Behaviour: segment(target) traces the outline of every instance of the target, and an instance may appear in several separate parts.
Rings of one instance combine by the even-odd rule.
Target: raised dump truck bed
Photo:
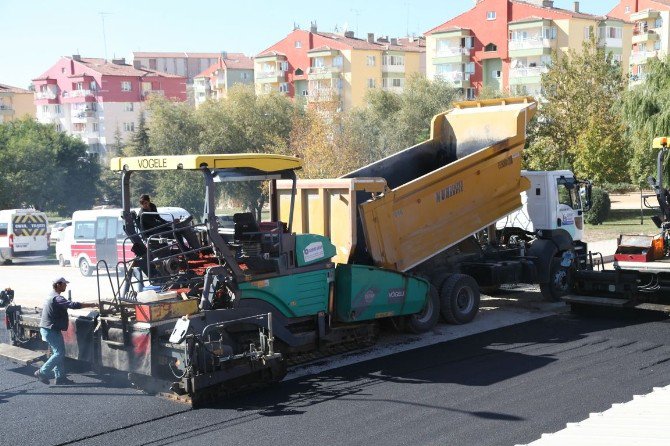
[[[521,154],[525,141],[525,126],[535,112],[536,103],[530,98],[458,102],[455,108],[432,118],[431,139],[334,180],[302,180],[298,182],[298,195],[294,225],[296,231],[318,233],[329,236],[338,249],[336,261],[344,263],[361,261],[367,253],[375,265],[401,271],[406,271],[492,224],[521,206],[520,193],[530,185],[521,175]],[[290,191],[288,182],[278,182],[281,219],[287,219]]]

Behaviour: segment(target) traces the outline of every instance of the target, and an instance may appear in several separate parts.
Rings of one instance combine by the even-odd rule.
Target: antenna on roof
[[[356,35],[359,35],[358,22],[359,24],[358,20],[361,11],[358,9],[350,9],[350,10],[356,17]]]
[[[101,17],[102,25],[103,40],[104,50],[104,55],[106,61],[107,59],[107,48],[106,43],[105,22],[105,15],[111,15],[111,13],[102,12],[98,12]]]

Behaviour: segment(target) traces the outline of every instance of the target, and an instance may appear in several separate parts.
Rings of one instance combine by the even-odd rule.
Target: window
[[[282,61],[280,64],[280,70],[283,71],[288,71],[289,67],[288,61]]]
[[[367,84],[368,88],[375,88],[375,80],[374,78],[370,78],[367,80]]]
[[[75,223],[74,232],[74,239],[93,239],[95,232],[95,221],[79,221]]]
[[[91,81],[89,85],[90,90],[95,91],[97,91],[97,85],[96,81]]]
[[[375,61],[376,57],[374,56],[367,56],[366,61],[366,65],[369,66],[375,66]]]
[[[130,102],[126,102],[125,105],[124,110],[127,111],[134,111],[134,103]]]
[[[465,37],[461,39],[461,47],[463,48],[470,49],[474,48],[474,37]]]
[[[93,132],[98,132],[99,130],[99,124],[97,123],[92,123],[92,128]]]
[[[392,87],[396,87],[400,88],[403,87],[403,79],[399,78],[393,78],[391,79],[392,83],[391,82]]]
[[[474,62],[468,62],[470,63],[464,64],[464,72],[466,73],[473,74],[475,71],[475,67]]]
[[[475,99],[475,89],[473,88],[467,88],[465,92],[466,94],[466,99]]]
[[[127,81],[122,81],[121,84],[121,90],[124,91],[131,91],[132,89],[132,87],[131,82]]]
[[[75,82],[74,89],[77,90],[84,90],[84,87],[83,82],[77,82],[76,84]]]
[[[154,57],[154,59],[149,59],[149,68],[153,70],[156,70],[157,68],[157,61]]]
[[[341,56],[337,56],[333,58],[333,66],[338,67],[342,67],[343,63],[343,57]]]
[[[279,91],[283,93],[288,93],[289,89],[289,84],[287,83],[281,83],[279,86]]]
[[[588,26],[584,28],[584,39],[586,40],[590,39],[593,35],[593,28],[592,26]]]
[[[308,96],[308,91],[307,89],[304,89],[301,91],[301,95],[304,96]]]
[[[123,128],[125,132],[134,132],[135,128],[134,127],[134,122],[124,122],[123,124]]]
[[[295,41],[294,45],[296,49],[297,47],[298,49],[302,47],[302,45],[300,41]]]
[[[661,41],[655,41],[654,44],[654,50],[659,51],[661,48]]]
[[[497,46],[495,45],[496,44],[490,43],[486,45],[484,49],[485,52],[493,52],[497,51]]]
[[[555,27],[544,27],[543,30],[543,37],[544,39],[555,40],[557,37],[557,28]]]
[[[49,113],[49,106],[47,105],[43,105],[42,108],[42,113],[46,114]]]
[[[59,122],[58,124],[56,124],[55,128],[57,132],[61,132],[63,129],[62,130],[62,126]]]
[[[394,55],[384,55],[382,61],[382,65],[389,66],[404,66],[404,56]]]
[[[654,23],[654,28],[661,28],[663,24],[663,21],[661,17],[660,17],[656,19]]]
[[[245,80],[249,79],[249,73],[247,72],[241,72],[240,74],[240,78],[243,80]]]
[[[501,71],[499,70],[493,70],[491,73],[492,80],[493,79],[500,79],[501,77]]]
[[[486,19],[490,21],[491,20],[495,20],[496,18],[496,12],[494,11],[488,11],[486,14]]]
[[[60,115],[61,113],[61,106],[60,104],[56,104],[55,106],[54,104],[54,110],[55,114]]]
[[[84,132],[86,129],[86,124],[84,123],[73,123],[73,131],[76,132]]]

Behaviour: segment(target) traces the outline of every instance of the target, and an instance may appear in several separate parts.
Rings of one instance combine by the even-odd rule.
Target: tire
[[[571,288],[572,276],[572,267],[565,267],[561,265],[561,257],[555,257],[551,259],[550,270],[550,281],[547,283],[540,284],[540,290],[544,300],[550,302],[555,302],[560,301],[562,296],[569,294]]]
[[[439,318],[440,310],[440,300],[437,290],[431,284],[428,294],[428,298],[424,307],[419,313],[413,314],[405,317],[404,322],[404,330],[409,333],[418,334],[427,332],[434,328]]]
[[[455,324],[464,324],[473,320],[479,310],[480,300],[480,294],[479,287],[475,279],[470,276],[463,274],[454,274],[444,283],[440,291],[440,298],[441,314],[448,323]]]
[[[81,274],[86,277],[91,276],[92,272],[92,268],[89,262],[84,258],[82,258],[79,263],[79,269]]]
[[[61,253],[58,258],[58,262],[59,266],[64,267],[65,265],[65,261],[63,256]]]

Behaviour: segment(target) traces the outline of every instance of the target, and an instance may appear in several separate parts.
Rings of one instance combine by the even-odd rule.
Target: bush
[[[634,192],[638,192],[640,188],[636,185],[628,183],[605,183],[601,186],[608,192],[614,194],[622,194]]]
[[[611,207],[611,203],[608,192],[599,187],[592,187],[592,200],[591,209],[585,213],[585,223],[595,225],[603,223],[608,217]]]

